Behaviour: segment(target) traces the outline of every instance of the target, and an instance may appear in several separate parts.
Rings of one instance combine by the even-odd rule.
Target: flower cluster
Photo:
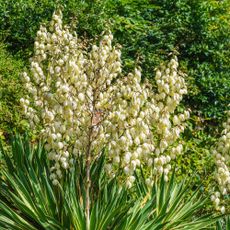
[[[185,111],[182,113],[176,113],[176,109],[183,97],[183,95],[187,93],[187,88],[185,84],[184,78],[184,74],[178,72],[178,62],[176,57],[169,62],[167,66],[163,66],[156,71],[156,81],[157,85],[158,93],[154,95],[155,101],[155,112],[153,115],[153,119],[152,123],[155,127],[154,134],[155,138],[154,165],[154,171],[158,173],[164,173],[166,182],[168,179],[167,175],[171,167],[170,163],[171,159],[175,159],[177,155],[183,154],[183,147],[181,143],[177,143],[180,133],[184,131],[185,125],[185,121],[190,117],[189,111]]]
[[[216,148],[212,151],[217,169],[216,172],[216,179],[219,186],[219,191],[215,192],[215,193],[211,198],[217,210],[219,210],[223,213],[225,212],[225,208],[224,206],[220,206],[221,200],[221,195],[226,195],[230,193],[230,169],[229,171],[230,163],[230,111],[227,111],[228,118],[226,122],[223,125],[224,129],[222,133],[222,135],[217,144]]]
[[[184,79],[184,75],[178,72],[178,59],[174,56],[167,66],[161,66],[156,72],[156,77],[158,92],[155,93],[148,82],[141,83],[141,69],[137,68],[131,73],[124,77],[121,76],[121,52],[119,48],[112,45],[113,35],[109,33],[103,37],[98,45],[93,45],[90,51],[85,48],[75,34],[71,34],[68,27],[62,25],[62,13],[58,10],[53,16],[49,30],[42,26],[37,33],[34,56],[31,60],[31,68],[29,73],[23,73],[23,79],[25,87],[28,91],[28,95],[20,100],[25,114],[28,118],[32,127],[41,127],[41,134],[46,142],[45,146],[49,153],[48,157],[53,163],[51,178],[56,185],[62,176],[62,169],[70,169],[76,157],[90,153],[91,158],[95,159],[102,154],[102,150],[105,149],[107,163],[106,170],[113,177],[119,169],[123,170],[129,188],[135,179],[134,172],[141,165],[147,167],[156,174],[164,173],[166,182],[168,180],[167,176],[171,168],[170,161],[183,152],[183,147],[177,141],[184,128],[185,122],[189,115],[188,111],[176,115],[176,108],[182,99],[183,94],[187,94],[187,90]],[[153,181],[151,175],[145,180],[150,186]]]

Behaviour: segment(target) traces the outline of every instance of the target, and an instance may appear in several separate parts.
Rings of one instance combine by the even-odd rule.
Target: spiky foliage
[[[65,175],[62,179],[60,188],[53,186],[52,182],[49,178],[49,162],[46,157],[46,152],[42,144],[36,146],[32,146],[27,138],[21,138],[18,136],[12,140],[12,157],[10,157],[1,149],[6,166],[2,172],[0,187],[0,225],[1,229],[23,230],[48,229],[73,229],[82,230],[86,229],[85,204],[85,189],[83,181],[86,176],[84,168],[85,166],[81,159],[75,163],[76,166],[71,173]],[[103,171],[104,158],[101,158],[92,164],[90,172],[93,179],[92,185],[91,196],[90,229],[95,230],[102,230],[110,229],[123,230],[169,229],[167,230],[178,229],[205,229],[216,221],[218,217],[214,217],[210,215],[197,217],[196,213],[200,211],[208,201],[200,196],[197,191],[190,195],[187,183],[176,184],[173,175],[167,184],[163,177],[155,183],[150,192],[142,177],[137,177],[134,187],[130,190],[128,190],[118,184],[115,179],[109,179]]]

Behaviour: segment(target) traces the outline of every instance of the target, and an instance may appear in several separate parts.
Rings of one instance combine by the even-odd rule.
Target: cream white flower
[[[212,150],[212,154],[213,154],[216,166],[216,180],[218,184],[218,189],[212,197],[216,197],[217,198],[213,201],[217,210],[219,210],[223,213],[225,213],[225,207],[223,206],[220,208],[219,204],[224,202],[223,196],[226,195],[230,194],[230,118],[229,120],[230,115],[230,111],[227,111],[227,115],[228,117],[227,121],[223,123],[224,131],[223,129],[222,135],[219,140],[215,148],[215,149]],[[216,202],[217,199],[218,202]]]
[[[154,91],[148,82],[141,83],[141,70],[138,66],[133,72],[121,77],[121,52],[119,48],[112,45],[113,36],[110,32],[104,36],[98,45],[94,44],[90,51],[84,48],[75,34],[71,34],[67,26],[62,25],[62,15],[61,11],[55,11],[48,30],[42,25],[35,40],[35,54],[31,61],[31,74],[23,73],[22,78],[29,95],[19,100],[24,112],[33,127],[42,127],[41,135],[46,141],[46,148],[49,152],[49,159],[53,162],[51,178],[56,186],[62,175],[62,171],[71,168],[75,158],[86,153],[89,144],[92,158],[96,158],[101,154],[103,149],[108,149],[106,157],[107,162],[105,167],[108,174],[112,176],[121,168],[126,176],[127,186],[131,187],[134,180],[134,171],[141,165],[147,168],[149,172],[147,184],[152,184],[151,171],[160,174],[165,173],[166,182],[171,168],[170,161],[183,152],[183,148],[178,142],[180,134],[184,130],[185,122],[189,116],[189,112],[176,113],[176,109],[187,90],[184,79],[184,75],[178,72],[178,61],[176,57],[172,58],[167,67],[163,65],[156,70],[157,93]]]

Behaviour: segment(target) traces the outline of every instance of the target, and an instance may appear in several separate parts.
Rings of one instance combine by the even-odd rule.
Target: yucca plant
[[[1,229],[85,229],[85,216],[84,212],[85,204],[85,193],[83,183],[84,176],[80,171],[82,166],[80,162],[76,162],[76,166],[71,173],[64,177],[59,187],[52,186],[52,182],[49,178],[49,166],[46,157],[46,152],[40,143],[36,148],[32,148],[27,138],[22,139],[17,135],[12,142],[12,157],[10,157],[1,149],[6,165],[2,172],[0,195],[0,225]],[[97,185],[91,187],[96,189],[92,195],[92,201],[94,196],[95,201],[92,208],[91,219],[91,225],[100,229],[107,229],[107,226],[112,224],[128,211],[130,205],[127,201],[127,192],[123,189],[120,191],[114,179],[104,184],[100,178],[102,175],[101,167],[102,157],[96,166],[94,163],[91,168],[92,175],[103,188],[99,191]]]
[[[58,221],[62,214],[61,210],[63,201],[57,200],[60,192],[53,189],[49,180],[47,168],[47,163],[43,153],[42,146],[40,145],[35,149],[32,150],[28,140],[23,140],[17,136],[12,142],[12,156],[11,158],[3,151],[4,158],[6,165],[2,172],[0,198],[1,199],[0,206],[1,213],[0,220],[0,224],[1,228],[6,229],[61,229]]]
[[[137,180],[135,188],[137,189],[136,195],[139,197],[139,205],[136,201],[136,205],[140,207],[137,210],[138,216],[141,217],[138,221],[137,219],[137,215],[132,212],[132,217],[128,217],[127,226],[122,229],[168,229],[172,230],[187,229],[192,230],[203,229],[207,229],[207,227],[212,225],[219,217],[215,217],[211,214],[203,215],[198,214],[204,207],[208,202],[208,198],[203,197],[200,193],[198,187],[195,191],[191,191],[191,188],[188,183],[183,182],[179,183],[175,183],[174,173],[173,173],[168,183],[165,183],[163,176],[155,183],[151,191],[148,190],[144,182],[143,177],[141,177],[142,181],[140,181],[140,176]],[[145,217],[143,220],[143,215]]]
[[[49,162],[46,158],[47,154],[41,143],[33,147],[30,143],[28,137],[22,138],[17,135],[13,138],[12,145],[12,154],[10,156],[1,149],[5,165],[2,171],[0,190],[0,229],[22,230],[49,229],[71,229],[82,230],[86,229],[85,205],[84,170],[84,165],[80,159],[76,162],[73,170],[64,176],[58,187],[52,185],[52,181],[49,178]],[[190,192],[188,184],[183,183],[177,184],[174,179],[174,174],[167,183],[162,178],[156,182],[151,190],[146,185],[144,181],[144,177],[137,176],[135,185],[129,190],[119,185],[116,179],[108,179],[103,171],[104,158],[102,157],[91,165],[92,189],[90,194],[91,198],[90,229],[94,230],[121,229],[127,230],[182,229],[207,229],[213,225],[219,218],[211,215],[199,216],[195,215],[204,207],[208,200],[199,195],[199,191]]]
[[[75,163],[75,167],[71,173],[64,177],[59,187],[52,186],[52,182],[49,178],[49,166],[46,157],[46,152],[40,143],[36,148],[32,148],[27,138],[22,139],[18,136],[12,140],[12,156],[10,157],[1,149],[6,165],[2,172],[0,196],[0,227],[3,229],[86,229],[85,216],[84,212],[85,206],[85,193],[83,184],[84,176],[81,161]],[[131,202],[128,202],[127,193],[124,188],[120,190],[115,180],[104,181],[101,164],[104,162],[102,157],[97,163],[92,165],[91,169],[91,173],[95,181],[92,186],[93,191],[91,198],[96,201],[92,203],[91,222],[92,229],[106,229],[125,215],[130,207]]]

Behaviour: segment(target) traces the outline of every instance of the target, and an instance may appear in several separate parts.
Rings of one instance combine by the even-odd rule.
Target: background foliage
[[[9,131],[13,129],[22,129],[24,126],[22,119],[21,121],[20,109],[18,101],[23,94],[23,90],[20,85],[19,76],[23,68],[24,62],[22,59],[18,59],[8,52],[7,53],[5,45],[0,43],[0,83],[1,81],[0,88],[0,138],[3,138],[8,135]]]

